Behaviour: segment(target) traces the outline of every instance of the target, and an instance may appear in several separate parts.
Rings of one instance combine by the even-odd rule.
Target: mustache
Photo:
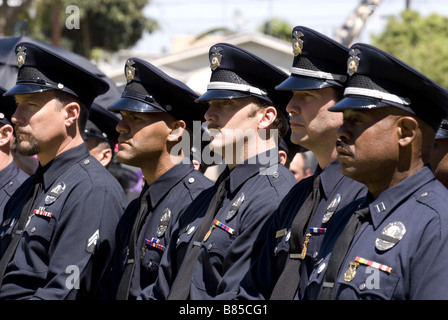
[[[346,153],[348,153],[352,155],[353,153],[351,152],[350,145],[341,140],[337,140],[336,143],[336,147],[339,148],[343,149]]]
[[[219,125],[215,124],[208,124],[207,128],[209,129],[207,130],[211,130],[214,129],[220,131],[221,129],[221,127]]]

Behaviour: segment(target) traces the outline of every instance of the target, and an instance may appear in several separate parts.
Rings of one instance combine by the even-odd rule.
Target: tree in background
[[[8,6],[5,0],[0,8],[0,32],[4,35],[13,35],[13,33],[24,20],[28,21],[27,35],[41,41],[45,41],[80,54],[88,58],[92,58],[92,52],[98,57],[100,51],[112,52],[131,47],[140,39],[145,31],[152,33],[159,28],[158,22],[153,19],[145,17],[143,11],[144,7],[149,4],[151,0],[134,0],[130,1],[114,0],[21,0],[21,5],[13,7]],[[79,28],[66,28],[66,22],[72,12],[66,12],[66,8],[73,5],[79,9]]]
[[[293,27],[287,22],[286,21],[279,18],[271,18],[262,24],[257,30],[261,32],[284,40],[290,42],[291,40],[291,34]]]
[[[406,10],[401,13],[400,17],[390,17],[385,29],[381,34],[372,36],[372,44],[385,51],[397,57],[435,81],[440,85],[448,88],[448,18],[434,13],[425,17],[420,16],[417,12],[410,10]]]

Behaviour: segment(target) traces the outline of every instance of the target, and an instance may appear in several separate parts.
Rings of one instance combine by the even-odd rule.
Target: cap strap
[[[256,87],[251,86],[249,85],[233,83],[226,82],[222,82],[218,81],[220,82],[210,82],[207,87],[207,90],[233,90],[237,91],[250,92],[250,93],[264,96],[267,96],[267,92],[264,91]]]
[[[294,67],[292,67],[290,71],[294,74],[299,75],[311,77],[328,80],[334,80],[338,81],[345,82],[347,78],[347,76],[338,74],[329,73],[321,71],[317,71],[306,69]]]
[[[354,87],[347,87],[344,92],[344,96],[352,94],[353,95],[358,95],[365,96],[388,101],[393,102],[407,106],[411,104],[410,98],[406,98],[402,97],[392,94],[384,92],[378,90],[362,88]]]

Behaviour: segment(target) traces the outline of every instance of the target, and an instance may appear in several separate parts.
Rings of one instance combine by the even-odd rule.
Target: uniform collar
[[[148,190],[151,204],[153,209],[158,203],[176,184],[183,179],[194,170],[194,166],[191,162],[186,164],[181,161],[170,169],[157,179],[149,186]]]
[[[274,148],[267,151],[268,152],[261,153],[247,160],[243,163],[236,166],[230,171],[230,192],[233,193],[237,189],[244,183],[249,179],[255,175],[259,174],[264,175],[273,174],[275,170],[275,166],[279,164],[280,160],[277,148]]]
[[[338,184],[344,177],[340,169],[340,162],[336,159],[331,162],[323,171],[318,166],[317,172],[321,171],[320,175],[321,179],[321,186],[324,192],[325,197],[328,198],[331,194]]]
[[[36,175],[38,170],[43,176],[43,185],[45,192],[49,186],[51,186],[55,181],[55,180],[76,163],[89,156],[89,152],[88,147],[86,143],[81,144],[65,152],[58,156],[50,162],[43,167],[39,163],[36,173]]]
[[[377,198],[370,202],[369,206],[374,228],[377,228],[392,211],[424,185],[434,180],[435,179],[434,175],[429,167],[425,166],[414,174],[401,181],[396,185],[382,192]],[[369,192],[369,197],[372,197]]]
[[[10,182],[13,177],[15,176],[18,169],[15,162],[13,160],[11,163],[2,170],[0,172],[0,188],[3,188],[6,184]]]

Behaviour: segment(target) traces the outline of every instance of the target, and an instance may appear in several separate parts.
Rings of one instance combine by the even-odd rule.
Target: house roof
[[[206,91],[206,87],[209,81],[210,75],[210,69],[208,61],[208,54],[210,46],[219,42],[226,42],[240,47],[251,52],[288,73],[292,64],[293,56],[291,47],[291,43],[274,37],[257,32],[251,32],[249,33],[241,33],[229,36],[208,36],[198,41],[194,41],[194,38],[190,36],[172,39],[177,42],[173,44],[174,52],[157,57],[142,54],[129,56],[130,57],[138,57],[146,60],[159,68],[171,76],[179,80],[184,82],[194,90],[201,94]],[[110,71],[106,74],[119,85],[125,81],[123,70],[124,61],[121,66]]]

